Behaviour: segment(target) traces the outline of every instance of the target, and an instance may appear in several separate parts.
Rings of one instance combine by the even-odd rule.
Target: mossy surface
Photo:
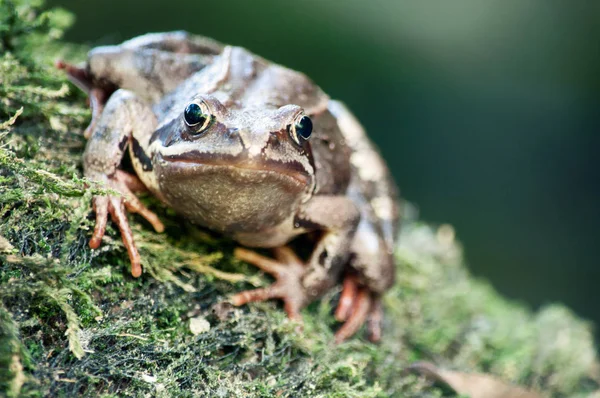
[[[92,252],[87,244],[93,224],[90,201],[93,194],[102,194],[104,189],[82,178],[81,156],[85,143],[82,132],[90,118],[85,99],[51,63],[59,57],[81,62],[86,49],[57,41],[72,17],[63,11],[40,12],[41,2],[0,0],[0,267],[0,396],[202,396],[437,397],[445,393],[403,369],[415,361],[426,360],[454,370],[487,372],[509,382],[527,386],[554,397],[591,396],[597,393],[599,376],[596,353],[589,326],[558,304],[534,313],[499,296],[490,286],[469,276],[460,249],[448,227],[437,229],[411,219],[405,222],[398,250],[398,282],[385,298],[386,318],[383,341],[376,346],[358,336],[340,345],[333,345],[333,333],[338,326],[331,315],[339,292],[333,292],[303,311],[304,329],[288,321],[278,303],[262,303],[234,309],[225,302],[230,293],[269,283],[269,279],[231,256],[235,243],[185,223],[150,197],[144,199],[168,226],[165,233],[156,235],[140,217],[130,217],[146,270],[139,280],[129,276],[128,259],[117,230],[111,225],[101,248]],[[189,325],[203,324],[201,331]]]

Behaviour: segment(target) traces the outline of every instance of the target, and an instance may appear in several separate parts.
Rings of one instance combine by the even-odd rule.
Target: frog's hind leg
[[[152,103],[158,103],[166,94],[171,92],[192,75],[213,63],[214,58],[222,51],[222,46],[218,43],[182,32],[168,32],[140,36],[115,46],[103,46],[92,49],[88,54],[87,69],[96,82],[108,82],[120,88],[133,91],[147,102]]]
[[[92,115],[90,123],[84,132],[84,138],[89,139],[98,121],[106,103],[111,94],[115,91],[115,87],[102,87],[94,85],[91,76],[86,68],[80,67],[59,60],[54,64],[58,69],[65,70],[68,76],[69,80],[83,91],[88,94],[90,107]]]
[[[237,252],[238,258],[250,262],[268,273],[274,275],[277,280],[271,287],[238,294],[233,297],[233,305],[240,305],[252,301],[257,301],[280,297],[284,301],[288,314],[293,318],[297,317],[300,309],[321,296],[339,282],[342,272],[348,261],[349,249],[355,229],[359,222],[359,213],[354,203],[344,196],[315,196],[305,204],[294,220],[295,224],[308,230],[322,232],[308,260],[304,262],[295,255],[291,249],[284,247],[275,250],[276,261],[245,250]],[[347,319],[352,322],[346,330],[356,330],[352,325],[353,321],[361,325],[366,318],[358,312]],[[351,334],[347,334],[336,340],[339,342]]]
[[[335,316],[338,321],[345,322],[336,335],[336,339],[341,339],[354,333],[366,322],[368,339],[377,342],[381,337],[383,314],[381,302],[381,296],[391,285],[395,278],[395,271],[393,255],[393,247],[388,246],[383,234],[377,230],[378,225],[370,221],[372,219],[368,213],[364,213],[352,243],[352,255],[349,262],[349,266],[344,279],[342,291]]]
[[[284,303],[284,307],[289,318],[297,320],[300,319],[299,311],[305,304],[305,297],[303,290],[301,279],[305,271],[305,265],[290,248],[284,246],[274,249],[275,260],[261,255],[253,251],[242,248],[237,248],[234,253],[237,258],[254,265],[265,272],[275,277],[276,281],[269,287],[246,291],[237,294],[232,297],[232,303],[237,306],[243,305],[250,302],[261,301],[276,298],[281,299]]]

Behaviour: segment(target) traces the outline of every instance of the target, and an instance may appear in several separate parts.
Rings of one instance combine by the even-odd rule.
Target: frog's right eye
[[[186,124],[194,134],[198,134],[204,131],[209,127],[212,122],[213,117],[210,113],[206,104],[193,102],[188,104],[184,112],[184,120]]]

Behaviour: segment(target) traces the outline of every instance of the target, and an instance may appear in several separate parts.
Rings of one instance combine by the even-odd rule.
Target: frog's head
[[[221,231],[248,231],[274,226],[293,215],[298,205],[309,198],[315,186],[315,171],[310,144],[310,138],[313,126],[310,117],[306,115],[301,107],[295,105],[267,108],[263,106],[254,108],[225,107],[216,97],[205,95],[195,97],[181,110],[181,114],[156,132],[156,174],[162,195],[178,212],[194,221]]]

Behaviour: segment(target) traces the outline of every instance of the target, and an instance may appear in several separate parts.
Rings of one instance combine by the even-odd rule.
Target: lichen
[[[94,221],[90,201],[93,194],[106,194],[106,190],[82,177],[80,155],[86,142],[81,134],[90,117],[83,95],[67,83],[65,76],[51,66],[56,57],[82,61],[85,49],[58,40],[72,17],[64,11],[41,11],[42,1],[0,0],[0,226],[0,395],[31,397],[46,396],[203,396],[436,397],[444,393],[424,379],[404,371],[409,364],[423,359],[454,370],[485,372],[554,397],[598,395],[598,364],[589,325],[558,304],[535,312],[500,297],[487,283],[474,279],[466,269],[460,246],[446,227],[435,228],[415,220],[405,220],[397,253],[398,282],[385,297],[386,320],[381,344],[367,343],[360,335],[336,347],[332,334],[338,326],[331,315],[340,291],[335,291],[303,310],[304,326],[288,321],[280,305],[272,302],[233,308],[225,302],[230,293],[269,282],[268,278],[232,257],[235,243],[186,223],[151,197],[142,199],[166,222],[166,233],[156,234],[141,218],[130,216],[146,273],[137,280],[128,275],[128,259],[115,227],[110,224],[101,249],[92,251],[87,244]],[[189,328],[193,319],[203,319],[202,329]]]

